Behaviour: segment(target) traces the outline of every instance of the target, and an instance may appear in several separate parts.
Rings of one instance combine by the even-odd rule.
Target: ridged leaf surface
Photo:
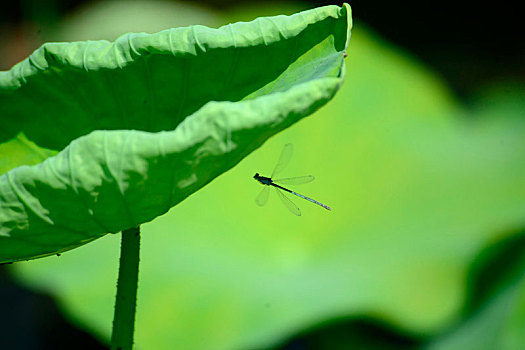
[[[215,29],[199,26],[171,29],[154,34],[126,34],[114,42],[100,41],[45,44],[26,59],[6,72],[0,72],[0,172],[4,173],[0,178],[0,262],[35,258],[74,248],[108,233],[114,233],[154,219],[232,167],[271,136],[312,113],[332,98],[341,85],[344,75],[344,51],[348,44],[351,22],[349,5],[324,7],[287,16],[261,18],[248,23],[240,22]]]

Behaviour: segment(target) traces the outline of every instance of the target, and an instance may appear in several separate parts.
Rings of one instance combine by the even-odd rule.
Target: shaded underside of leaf
[[[7,172],[0,177],[0,262],[28,259],[73,248],[110,232],[117,232],[151,220],[169,209],[231,167],[273,135],[315,111],[332,98],[341,85],[344,75],[343,53],[348,44],[351,22],[349,5],[329,6],[292,15],[263,18],[247,23],[242,22],[215,29],[199,26],[171,29],[155,34],[126,34],[113,43],[105,41],[45,44],[27,59],[6,72],[0,72],[0,116],[0,149],[20,149],[17,144],[23,144],[30,154],[36,148],[42,156],[60,151],[57,155],[32,166],[22,165],[8,155],[0,163],[0,170]],[[35,147],[27,148],[27,143],[13,141],[26,139]]]

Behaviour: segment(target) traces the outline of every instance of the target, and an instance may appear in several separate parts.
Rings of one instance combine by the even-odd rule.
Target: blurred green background
[[[525,122],[524,51],[511,28],[515,14],[494,6],[489,15],[480,8],[442,3],[439,8],[408,2],[401,7],[385,2],[350,2],[354,16],[345,83],[333,101],[309,118],[278,135],[235,167],[163,216],[143,226],[135,342],[138,349],[525,349]],[[111,328],[120,236],[112,234],[64,255],[0,267],[0,349],[106,348]],[[175,26],[202,24],[214,27],[267,15],[288,14],[327,3],[319,2],[185,2],[163,1],[41,2],[28,0],[10,3],[0,16],[0,69],[7,70],[45,41],[112,40],[125,32],[153,32]],[[332,212],[298,201],[304,216],[293,217],[274,196],[266,207],[258,208],[253,201],[261,187],[251,178],[255,172],[270,174],[284,143],[293,142],[296,153],[284,176],[314,174],[317,180],[296,190],[331,206]],[[498,24],[498,10],[505,14],[500,26],[489,27],[489,17]]]

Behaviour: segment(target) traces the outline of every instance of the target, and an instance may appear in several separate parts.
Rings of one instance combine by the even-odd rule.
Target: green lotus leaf
[[[342,84],[345,69],[343,57],[350,35],[350,7],[326,6],[292,15],[261,18],[251,22],[231,24],[215,29],[199,26],[171,29],[154,34],[126,34],[114,42],[98,41],[46,44],[9,71],[0,73],[0,171],[5,172],[0,178],[0,263],[40,257],[71,249],[109,233],[118,232],[154,219],[232,167],[271,136],[312,113],[331,99]]]
[[[525,267],[525,235],[521,233],[511,239],[496,244],[484,254],[489,258],[481,259],[485,265],[477,277],[472,289],[477,293],[472,296],[470,311],[463,321],[444,334],[440,335],[426,346],[424,350],[496,349],[509,350],[517,350],[522,349],[525,343],[525,279],[524,275]]]

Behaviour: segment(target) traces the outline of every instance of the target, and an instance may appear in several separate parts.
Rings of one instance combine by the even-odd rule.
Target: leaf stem
[[[111,340],[111,350],[128,350],[132,349],[135,317],[139,263],[140,241],[140,227],[122,231],[121,248],[118,281],[113,323],[113,328]]]

